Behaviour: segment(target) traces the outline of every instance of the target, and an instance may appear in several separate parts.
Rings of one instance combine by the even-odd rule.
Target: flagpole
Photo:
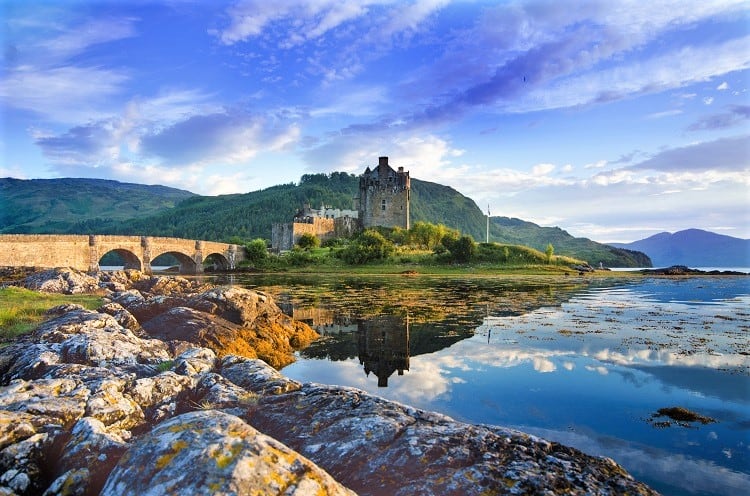
[[[486,230],[486,243],[489,243],[489,225],[490,211],[490,207],[488,203],[487,223]]]

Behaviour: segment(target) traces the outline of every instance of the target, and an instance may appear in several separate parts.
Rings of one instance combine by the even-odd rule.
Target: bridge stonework
[[[69,267],[85,271],[99,271],[99,260],[106,254],[113,251],[118,253],[124,261],[126,269],[136,269],[148,274],[152,272],[151,261],[161,255],[167,253],[175,257],[180,263],[180,274],[195,274],[203,272],[203,262],[211,255],[223,269],[234,269],[245,257],[244,249],[236,245],[215,242],[174,238],[139,236],[93,235],[53,235],[35,234],[31,235],[8,234],[0,236],[0,266],[22,266],[46,268]]]

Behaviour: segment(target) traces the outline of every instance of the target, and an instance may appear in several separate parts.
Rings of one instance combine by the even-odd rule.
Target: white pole
[[[486,243],[489,243],[489,226],[490,210],[489,203],[488,205],[487,221],[486,234]]]

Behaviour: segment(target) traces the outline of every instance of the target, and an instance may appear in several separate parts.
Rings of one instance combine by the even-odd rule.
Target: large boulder
[[[294,361],[293,351],[308,345],[319,336],[312,328],[283,314],[271,298],[261,293],[241,288],[231,288],[221,287],[188,297],[175,297],[157,296],[134,302],[129,307],[127,302],[121,303],[136,316],[147,320],[140,320],[144,330],[151,336],[167,342],[186,341],[198,346],[212,349],[220,357],[228,355],[240,355],[252,358],[260,358],[275,367],[280,368]]]
[[[179,416],[161,424],[132,444],[110,475],[101,493],[104,496],[183,494],[221,494],[244,495],[269,494],[300,495],[318,494],[335,495],[353,495],[354,493],[341,485],[310,461],[277,441],[261,433],[237,417],[217,411],[197,411]]]
[[[99,279],[79,270],[68,268],[55,268],[31,274],[24,279],[23,286],[29,289],[52,293],[72,294],[91,293],[95,292],[99,287]]]

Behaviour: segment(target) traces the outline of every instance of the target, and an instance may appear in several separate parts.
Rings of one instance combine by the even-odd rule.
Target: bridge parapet
[[[99,261],[105,254],[114,251],[125,261],[125,268],[137,269],[149,274],[152,272],[151,261],[160,255],[169,253],[179,260],[181,274],[194,274],[203,272],[203,261],[213,254],[224,269],[234,269],[240,261],[244,260],[244,251],[236,245],[216,242],[175,238],[140,236],[84,235],[6,234],[0,236],[0,266],[62,267],[66,266],[86,271],[99,271]]]

